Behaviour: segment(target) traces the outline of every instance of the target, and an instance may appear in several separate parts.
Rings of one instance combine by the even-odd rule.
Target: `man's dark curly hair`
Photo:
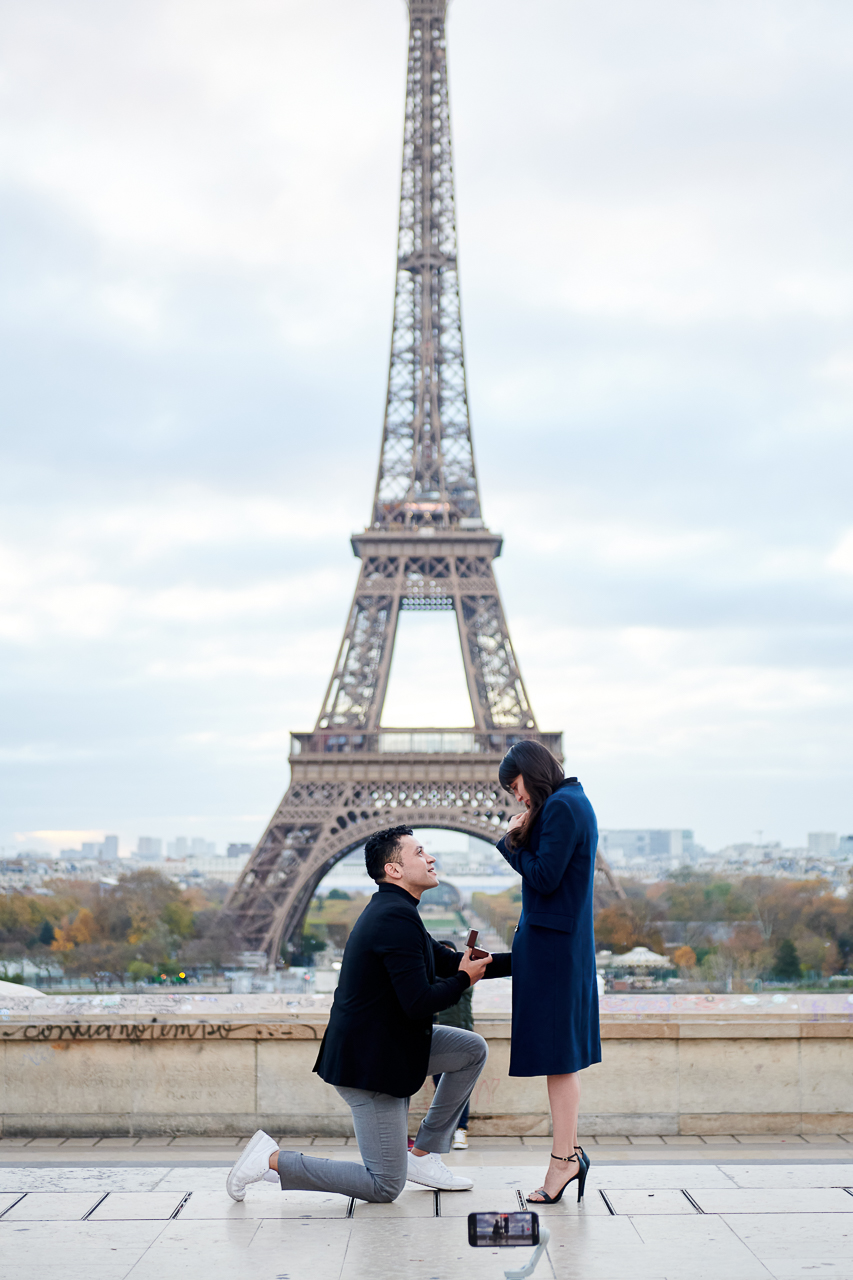
[[[412,837],[413,831],[411,827],[401,825],[383,830],[369,837],[365,845],[365,864],[368,875],[377,883],[385,879],[385,865],[389,862],[399,862],[400,858],[398,849],[400,838],[407,835]]]

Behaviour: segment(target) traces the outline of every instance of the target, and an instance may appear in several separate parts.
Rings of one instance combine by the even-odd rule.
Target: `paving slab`
[[[680,1190],[673,1189],[639,1190],[614,1189],[605,1192],[607,1199],[617,1215],[677,1215],[688,1216],[697,1214],[697,1209]]]
[[[66,1222],[4,1224],[0,1219],[0,1253],[5,1273],[14,1280],[46,1280],[55,1276],[65,1280],[123,1280],[163,1229],[163,1224],[155,1222],[116,1222],[112,1223]]]
[[[805,1140],[801,1135],[791,1134],[735,1134],[736,1139],[744,1145],[761,1146],[800,1146],[805,1145]]]
[[[156,1191],[176,1191],[183,1195],[190,1191],[194,1192],[209,1191],[223,1194],[230,1200],[225,1189],[226,1177],[231,1164],[216,1166],[184,1167],[161,1170],[161,1175],[156,1184]],[[274,1184],[262,1184],[264,1190],[269,1189],[270,1193],[275,1193],[276,1189]]]
[[[180,1136],[172,1140],[171,1146],[176,1149],[192,1148],[198,1150],[231,1150],[236,1151],[243,1143],[242,1139],[235,1137]]]
[[[549,1218],[548,1222],[551,1238],[547,1252],[555,1274],[561,1280],[687,1280],[687,1276],[676,1276],[662,1266],[652,1251],[645,1248],[632,1219],[625,1217],[612,1217],[608,1214],[606,1218],[594,1217],[578,1220]],[[493,1280],[502,1280],[499,1272]]]
[[[507,1137],[499,1138],[476,1137],[467,1139],[469,1143],[469,1151],[488,1151],[489,1147],[506,1147],[507,1151],[511,1151],[516,1147],[524,1147],[523,1139],[507,1135]],[[538,1138],[539,1142],[551,1142],[552,1138]]]
[[[767,1270],[748,1245],[727,1226],[725,1220],[716,1217],[696,1214],[692,1216],[640,1216],[630,1219],[646,1249],[646,1256],[652,1268],[658,1267],[669,1280],[720,1280],[725,1277],[735,1280],[768,1280]]]
[[[382,1280],[388,1276],[405,1280],[486,1280],[501,1280],[504,1269],[514,1266],[523,1266],[530,1256],[529,1249],[503,1248],[471,1248],[467,1242],[467,1224],[464,1218],[442,1218],[432,1220],[410,1219],[403,1223],[352,1221],[348,1248],[340,1280]],[[536,1280],[555,1280],[549,1257],[541,1260],[536,1272]]]
[[[214,1190],[193,1191],[180,1213],[180,1221],[259,1219],[263,1218],[346,1219],[350,1198],[339,1195],[297,1190],[283,1192],[272,1184],[253,1184],[247,1188],[245,1200],[235,1203],[227,1194],[223,1180],[219,1188]]]
[[[81,1221],[98,1203],[104,1193],[90,1192],[31,1192],[26,1195],[4,1214],[2,1222],[49,1221]]]
[[[460,1192],[440,1192],[440,1217],[445,1218],[466,1218],[471,1212],[517,1212],[521,1208],[514,1189],[509,1187],[499,1188],[484,1188],[476,1182],[472,1191]]]
[[[236,1276],[249,1276],[256,1280],[339,1280],[352,1226],[349,1221],[323,1223],[320,1234],[313,1222],[300,1220],[278,1221],[251,1219],[217,1222],[184,1220],[180,1218],[163,1226],[156,1239],[129,1273],[128,1280],[186,1280],[189,1276],[232,1280]]]
[[[260,1222],[258,1230],[251,1243],[246,1259],[249,1269],[245,1274],[252,1280],[340,1280],[349,1250],[354,1224],[349,1221],[330,1221],[323,1224],[321,1235],[311,1223],[298,1220],[280,1221],[266,1219]],[[386,1275],[396,1275],[394,1251],[386,1259]],[[222,1280],[235,1280],[234,1273],[222,1274]],[[367,1230],[376,1231],[378,1224],[370,1223]]]
[[[48,1168],[33,1167],[32,1168],[0,1167],[0,1192],[15,1191],[83,1191],[96,1190],[102,1193],[117,1191],[146,1191],[155,1189],[160,1181],[169,1173],[170,1169],[149,1166],[144,1168],[91,1166]]]
[[[90,1215],[89,1221],[169,1220],[179,1207],[182,1197],[172,1192],[154,1192],[110,1193]]]
[[[387,1219],[391,1220],[407,1218],[432,1218],[436,1216],[436,1197],[431,1189],[409,1186],[393,1203],[384,1204],[355,1201],[353,1220],[360,1221]]]
[[[655,1191],[671,1189],[679,1191],[686,1186],[714,1187],[727,1188],[737,1184],[717,1165],[672,1163],[655,1165],[650,1164],[630,1166],[608,1165],[593,1163],[587,1181],[587,1188],[599,1188],[608,1192],[612,1189]]]
[[[846,1163],[812,1163],[808,1165],[793,1165],[786,1162],[779,1162],[743,1165],[726,1163],[720,1165],[720,1170],[736,1186],[747,1188],[802,1187],[838,1187],[853,1186],[853,1160]],[[689,1185],[686,1180],[682,1185]]]
[[[750,1213],[755,1214],[789,1214],[835,1212],[853,1214],[853,1197],[841,1188],[813,1188],[730,1189],[688,1188],[692,1197],[706,1214]]]
[[[128,1273],[128,1280],[185,1280],[189,1277],[232,1277],[250,1274],[247,1263],[248,1249],[260,1226],[258,1219],[226,1220],[215,1223],[200,1221],[182,1222],[180,1218],[167,1223],[145,1224],[157,1229],[147,1250],[135,1260],[136,1264]],[[282,1256],[279,1272],[288,1270]]]
[[[727,1216],[721,1219],[767,1269],[776,1280],[799,1280],[816,1275],[847,1280],[853,1275],[853,1224],[845,1214],[822,1213],[789,1215],[781,1218],[777,1215],[749,1215]]]

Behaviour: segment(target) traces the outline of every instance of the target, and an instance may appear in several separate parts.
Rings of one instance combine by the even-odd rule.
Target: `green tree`
[[[42,923],[37,936],[37,940],[39,944],[49,947],[53,942],[55,938],[55,932],[53,924],[49,920],[45,919]]]
[[[799,980],[802,975],[800,960],[795,944],[791,939],[787,938],[780,943],[776,953],[773,976],[777,981],[792,981]]]
[[[327,948],[327,941],[305,930],[291,958],[291,963],[299,967],[309,967],[313,965],[315,956]]]
[[[350,901],[351,899],[350,895],[344,891],[337,888],[332,888],[327,895],[329,901]]]

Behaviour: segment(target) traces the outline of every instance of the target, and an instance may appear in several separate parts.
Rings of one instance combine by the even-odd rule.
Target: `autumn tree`
[[[664,945],[659,926],[663,913],[659,905],[644,896],[632,896],[600,911],[595,921],[595,936],[598,943],[616,953],[624,953],[636,946],[644,946],[658,953],[662,953]]]

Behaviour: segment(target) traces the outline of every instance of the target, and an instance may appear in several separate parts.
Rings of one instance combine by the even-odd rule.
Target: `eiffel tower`
[[[517,808],[497,784],[497,764],[515,740],[534,738],[562,757],[562,734],[539,732],[518,666],[491,564],[501,553],[502,537],[486,528],[482,517],[468,409],[460,307],[445,28],[447,0],[409,0],[410,25],[395,303],[383,437],[370,525],[350,539],[361,568],[341,647],[314,731],[291,734],[291,784],[227,901],[243,939],[275,964],[282,944],[298,933],[316,886],[333,865],[379,829],[397,824],[447,829],[495,841]],[[455,611],[474,727],[388,728],[381,721],[399,613],[402,609]]]

